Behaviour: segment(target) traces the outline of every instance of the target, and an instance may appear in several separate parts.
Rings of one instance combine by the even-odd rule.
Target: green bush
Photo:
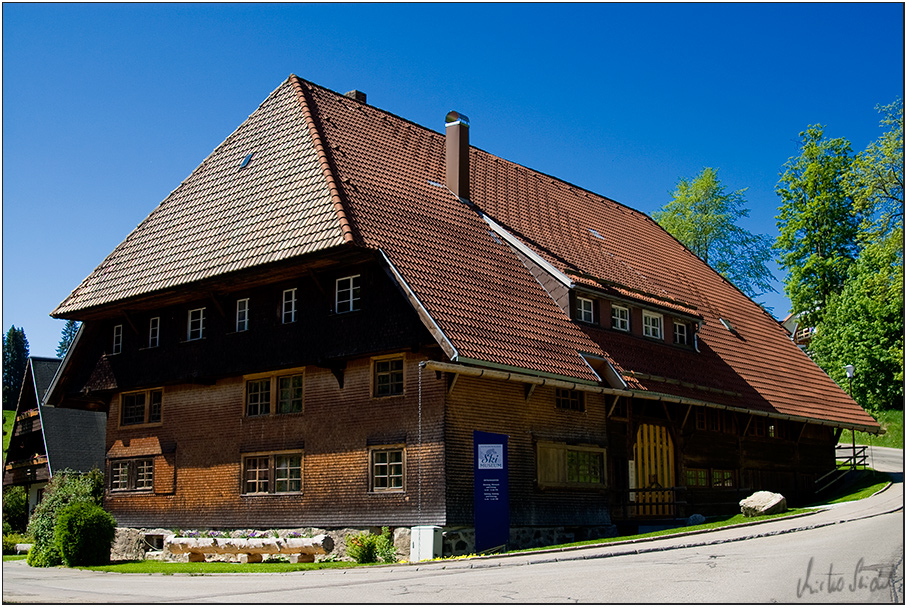
[[[108,564],[111,546],[115,534],[116,522],[110,514],[97,505],[85,502],[74,502],[65,507],[58,516],[54,532],[54,543],[61,556],[64,563],[68,566],[84,565],[88,566]]]
[[[8,486],[3,491],[3,507],[2,514],[4,525],[8,523],[13,532],[24,532],[28,522],[28,497],[24,487],[20,486]]]
[[[13,555],[17,554],[15,547],[18,544],[25,544],[32,543],[31,538],[19,533],[14,533],[4,532],[2,542],[2,555]]]
[[[376,535],[366,532],[348,538],[346,542],[347,546],[346,553],[358,563],[371,563],[382,562],[391,563],[396,562],[396,550],[388,527],[382,527],[382,534]]]
[[[94,504],[100,506],[103,495],[103,474],[96,469],[86,475],[69,470],[56,472],[47,487],[44,496],[32,515],[27,528],[27,533],[34,538],[34,548],[29,552],[28,563],[35,567],[47,567],[62,564],[63,560],[54,542],[54,531],[58,515],[69,504],[79,502]]]

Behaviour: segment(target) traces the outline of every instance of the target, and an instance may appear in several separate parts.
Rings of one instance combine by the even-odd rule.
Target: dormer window
[[[582,297],[576,297],[576,319],[582,322],[593,323],[594,321],[594,302],[590,299]]]
[[[655,339],[663,339],[663,320],[662,316],[651,312],[643,311],[643,332],[644,336]]]
[[[629,308],[612,304],[611,311],[611,324],[613,329],[628,332],[630,331],[630,313]]]
[[[674,344],[683,345],[688,345],[688,335],[687,324],[675,321],[674,324]]]

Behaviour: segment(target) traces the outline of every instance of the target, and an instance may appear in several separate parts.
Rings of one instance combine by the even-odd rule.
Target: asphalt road
[[[609,546],[435,563],[280,574],[188,576],[133,575],[87,572],[62,568],[32,569],[21,560],[3,564],[3,603],[157,603],[415,603],[582,602],[586,603],[671,602],[833,602],[904,602],[904,534],[903,451],[875,448],[873,458],[876,469],[892,472],[896,482],[882,493],[865,500],[843,504],[802,517],[730,529]]]

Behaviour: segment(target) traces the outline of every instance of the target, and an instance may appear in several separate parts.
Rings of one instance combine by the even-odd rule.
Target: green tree
[[[785,282],[785,293],[791,302],[793,310],[801,312],[806,326],[816,326],[828,297],[841,289],[847,277],[848,270],[858,253],[857,239],[859,219],[853,212],[853,202],[845,178],[853,161],[850,143],[844,138],[825,139],[823,126],[815,125],[800,134],[800,155],[787,160],[776,190],[782,201],[776,220],[780,232],[774,247],[780,254],[780,266],[789,273]]]
[[[707,167],[691,180],[681,178],[672,194],[672,200],[651,215],[663,228],[747,295],[752,298],[766,292],[775,290],[771,286],[772,275],[766,264],[772,257],[771,240],[768,236],[753,234],[738,225],[738,221],[749,216],[744,195],[745,189],[729,193],[719,180],[715,169]]]
[[[15,409],[21,388],[29,354],[29,345],[23,329],[12,326],[3,339],[3,409]]]
[[[852,363],[856,371],[852,385],[852,394],[855,400],[868,409],[877,410],[903,407],[904,397],[904,301],[903,294],[904,274],[903,227],[898,227],[883,239],[866,245],[857,260],[851,267],[848,278],[841,292],[831,295],[827,302],[825,312],[810,344],[809,351],[815,362],[843,387],[847,387],[844,366]]]
[[[903,225],[904,211],[904,129],[903,102],[899,99],[891,104],[875,108],[884,115],[880,124],[888,129],[879,139],[856,157],[846,178],[846,184],[852,195],[855,209],[865,215],[861,228],[862,240],[882,238]]]
[[[65,356],[74,340],[80,325],[77,321],[70,319],[65,324],[61,332],[61,338],[56,351],[57,356],[61,358]]]

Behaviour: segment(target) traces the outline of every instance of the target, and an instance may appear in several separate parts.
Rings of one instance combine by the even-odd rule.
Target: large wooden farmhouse
[[[782,492],[794,501],[811,497],[815,479],[834,466],[834,446],[842,427],[878,432],[879,425],[796,347],[780,324],[645,215],[612,200],[469,146],[469,120],[451,111],[442,134],[374,107],[357,91],[341,95],[291,75],[52,312],[54,317],[84,322],[49,396],[50,405],[107,411],[106,505],[122,526],[233,528],[395,526],[435,525],[449,530],[474,526],[474,431],[506,435],[510,528],[607,528],[621,521],[676,517],[731,508],[747,492],[763,488]]]

